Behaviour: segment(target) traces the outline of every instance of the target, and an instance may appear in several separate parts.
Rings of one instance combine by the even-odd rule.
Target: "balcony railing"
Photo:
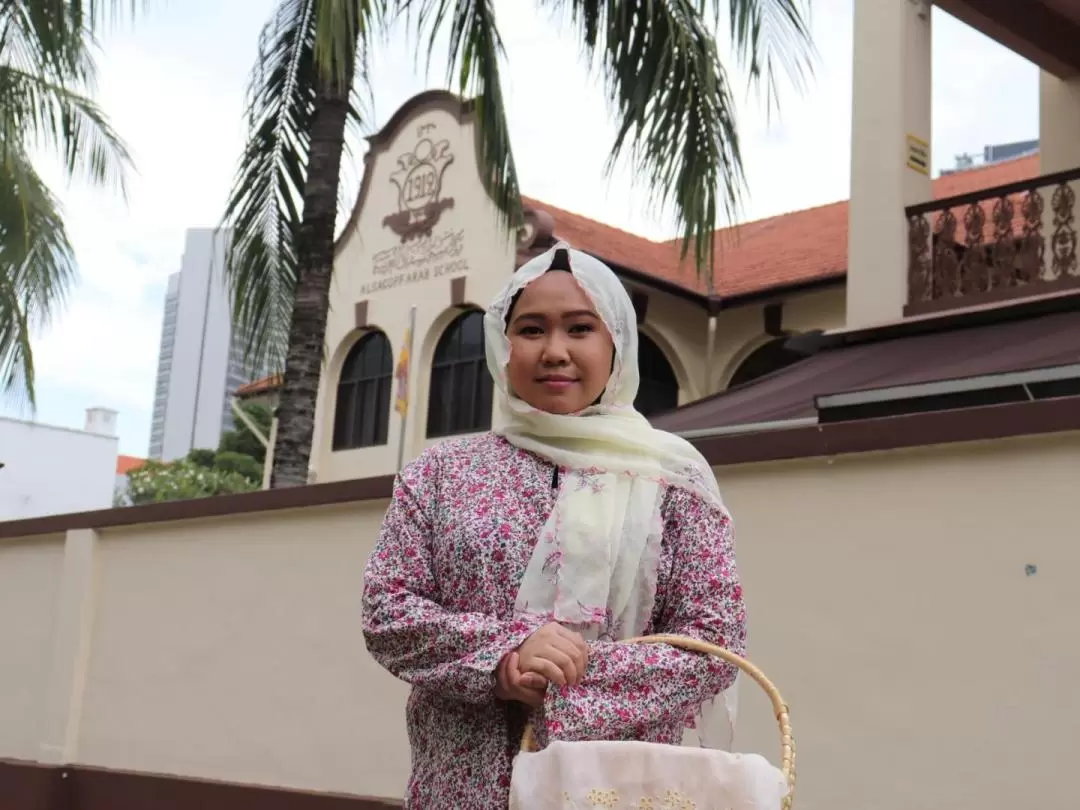
[[[908,272],[909,294],[905,314],[914,315],[1052,293],[1080,287],[1080,264],[1078,260],[1077,193],[1080,188],[1080,168],[1068,171],[907,207],[909,243]]]

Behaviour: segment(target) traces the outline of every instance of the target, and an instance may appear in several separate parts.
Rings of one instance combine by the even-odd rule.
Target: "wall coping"
[[[737,433],[693,441],[713,467],[822,457],[1080,431],[1080,396],[1067,397],[795,427],[791,429]],[[75,529],[101,529],[386,499],[392,496],[394,475],[382,476],[223,496],[0,522],[0,540],[63,533]]]

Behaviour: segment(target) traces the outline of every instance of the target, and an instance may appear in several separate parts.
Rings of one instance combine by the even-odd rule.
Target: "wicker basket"
[[[623,643],[663,643],[686,650],[708,654],[722,659],[736,666],[748,675],[761,687],[771,702],[778,725],[781,739],[781,771],[788,784],[789,791],[783,802],[782,810],[791,810],[794,796],[796,777],[795,761],[796,749],[789,718],[789,711],[779,691],[760,669],[745,659],[718,646],[693,638],[675,635],[660,634],[628,639]],[[521,743],[521,751],[532,752],[537,750],[534,731],[531,723],[526,726]]]

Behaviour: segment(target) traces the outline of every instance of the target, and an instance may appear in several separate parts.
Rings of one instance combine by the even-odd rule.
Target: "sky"
[[[261,30],[277,0],[151,0],[146,14],[101,35],[96,97],[133,155],[126,203],[114,192],[67,184],[47,161],[39,167],[61,200],[78,261],[80,280],[61,315],[34,337],[38,405],[36,415],[0,401],[0,414],[81,429],[86,407],[108,407],[119,411],[120,453],[146,456],[166,279],[179,269],[185,229],[219,223],[245,135],[244,97]],[[654,238],[671,238],[671,230],[648,210],[646,192],[636,187],[625,164],[607,179],[602,169],[615,135],[598,77],[588,71],[573,33],[532,2],[496,0],[496,12],[508,58],[502,73],[512,145],[524,194],[600,221]],[[848,198],[851,106],[852,0],[813,0],[814,74],[802,90],[781,83],[780,113],[768,115],[759,97],[745,95],[738,119],[749,190],[743,218],[749,221]],[[982,151],[984,145],[1035,138],[1038,134],[1038,70],[1031,63],[934,8],[932,153],[935,170],[952,167],[957,154]],[[430,73],[415,57],[414,43],[401,28],[371,56],[374,108],[366,130],[376,132],[405,100],[423,90],[447,86],[441,53],[435,52]],[[350,157],[342,178],[351,203],[359,186],[362,145]],[[741,88],[746,78],[734,64],[729,69]]]

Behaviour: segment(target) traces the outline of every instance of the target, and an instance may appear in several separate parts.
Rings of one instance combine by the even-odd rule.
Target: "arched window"
[[[746,383],[799,361],[803,356],[785,348],[788,337],[779,337],[757,348],[742,362],[733,375],[729,383],[729,388]]]
[[[663,351],[653,340],[643,333],[638,332],[639,350],[638,358],[640,381],[639,391],[635,400],[635,408],[645,416],[674,408],[678,406],[679,387],[675,373]]]
[[[440,337],[435,349],[432,367],[427,426],[427,435],[432,438],[488,430],[491,424],[493,384],[486,365],[483,329],[483,313],[469,310],[457,317]]]
[[[332,446],[334,451],[387,444],[387,440],[393,365],[391,348],[387,337],[381,332],[374,331],[364,336],[350,349],[343,363],[336,396],[333,441]]]

